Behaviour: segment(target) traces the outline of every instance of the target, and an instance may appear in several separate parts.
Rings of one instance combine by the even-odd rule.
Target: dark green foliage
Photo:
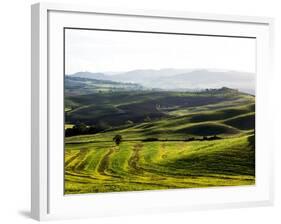
[[[204,136],[200,139],[201,138],[189,137],[184,140],[185,141],[187,142],[192,141],[210,141],[223,139],[223,138],[216,135],[212,136],[209,136],[211,137],[205,136]]]
[[[207,140],[217,140],[222,139],[222,138],[216,135],[213,136],[209,137],[208,136]]]
[[[186,141],[193,141],[197,140],[193,137],[189,137],[184,140]]]
[[[148,142],[159,141],[159,139],[154,137],[150,137],[152,138],[148,138],[141,140],[144,142]]]
[[[104,131],[104,129],[99,126],[86,126],[85,124],[81,123],[75,125],[71,128],[67,128],[65,131],[65,137],[69,137],[73,136],[89,134],[94,134],[98,133],[102,131]]]
[[[115,145],[119,145],[120,144],[122,140],[122,136],[118,134],[114,136],[113,141],[117,144]]]
[[[208,140],[209,139],[205,136],[203,136],[202,139],[202,141]]]

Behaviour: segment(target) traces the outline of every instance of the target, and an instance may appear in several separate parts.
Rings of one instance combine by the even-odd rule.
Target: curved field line
[[[133,153],[130,158],[128,162],[129,166],[130,167],[135,171],[139,172],[143,172],[142,171],[138,163],[140,158],[140,157],[139,153],[143,146],[143,144],[139,143],[135,145],[134,144]]]
[[[67,160],[69,161],[65,161],[65,168],[68,170],[70,170],[74,172],[78,171],[78,172],[80,171],[76,168],[81,164],[79,163],[82,163],[85,156],[87,155],[88,151],[89,150],[79,150],[79,152],[69,159]],[[73,163],[75,164],[72,164]]]
[[[83,171],[85,163],[84,165],[84,162],[85,158],[86,158],[89,151],[88,149],[84,150],[79,150],[81,151],[77,154],[80,155],[76,158],[80,160],[76,163],[76,165],[72,167],[72,169],[75,173],[76,172],[80,173],[78,172]]]
[[[95,176],[85,174],[72,172],[66,171],[65,172],[65,179],[68,175],[69,176],[86,179],[91,179],[98,180],[98,178],[94,177]]]
[[[109,164],[109,160],[112,153],[113,154],[115,150],[114,148],[110,148],[109,152],[103,156],[102,160],[100,162],[97,170],[99,174],[100,173],[102,175],[107,176],[111,176],[109,175],[105,172],[107,169]]]
[[[66,161],[66,159],[64,165],[66,169],[68,165],[77,158],[78,158],[79,154],[80,153],[78,153],[74,155]]]
[[[182,174],[177,174],[169,172],[165,172],[165,171],[158,169],[162,167],[158,165],[155,166],[157,167],[144,167],[139,164],[140,156],[140,154],[139,154],[143,146],[143,144],[139,143],[134,146],[133,151],[134,151],[131,157],[128,162],[129,166],[131,169],[133,174],[137,176],[140,176],[149,178],[146,183],[148,183],[153,184],[151,183],[155,181],[153,179],[154,177],[166,179],[167,178],[180,178],[188,176],[188,177],[192,177],[194,175]],[[152,176],[145,176],[144,173],[145,172]],[[162,158],[162,155],[159,155],[160,158]],[[166,186],[164,185],[162,183],[162,186]],[[161,185],[161,184],[158,183],[158,185]],[[158,152],[157,155],[159,152],[158,150]],[[141,183],[143,182],[138,182]]]
[[[210,156],[214,153],[218,153],[223,152],[218,159],[234,155],[247,143],[247,139],[243,137],[243,143],[240,139],[232,139],[219,141],[214,144],[214,142],[207,143],[203,142],[189,143],[151,142],[146,143],[140,142],[128,143],[124,142],[118,148],[112,144],[103,144],[91,146],[88,151],[81,147],[79,151],[69,151],[66,161],[65,180],[68,183],[66,191],[77,193],[86,192],[106,192],[121,191],[178,188],[202,187],[248,185],[253,183],[254,177],[242,175],[229,175],[226,173],[221,174],[213,168],[210,170],[207,169],[209,163],[205,164],[197,163],[196,158],[200,156]],[[229,151],[227,149],[230,142],[234,148]],[[233,165],[240,165],[240,160]]]

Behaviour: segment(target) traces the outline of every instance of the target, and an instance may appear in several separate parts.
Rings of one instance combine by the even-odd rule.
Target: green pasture
[[[184,142],[183,141],[173,142],[168,141],[162,142],[142,142],[136,141],[128,142],[124,142],[117,146],[112,142],[72,144],[67,142],[65,152],[65,194],[124,191],[151,190],[158,189],[191,188],[225,186],[250,185],[255,184],[255,164],[254,135],[249,135],[240,137],[234,138],[211,141],[206,141]]]
[[[65,110],[66,128],[73,128],[74,123],[83,123],[86,127],[99,130],[91,134],[76,134],[65,138],[65,194],[72,194],[129,191],[187,188],[251,185],[255,184],[255,97],[251,95],[225,88],[202,92],[137,91],[117,92],[110,91],[86,94],[88,90],[79,78],[79,86],[85,90],[83,95],[79,95],[75,89],[68,92],[65,101],[65,107],[72,110]],[[123,137],[119,145],[112,140],[117,134]],[[104,86],[112,83],[100,82]]]

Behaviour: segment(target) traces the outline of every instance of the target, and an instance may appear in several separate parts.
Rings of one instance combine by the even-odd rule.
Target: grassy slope
[[[226,89],[198,93],[186,92],[145,91],[138,85],[77,78],[79,79],[66,79],[65,106],[66,123],[65,128],[70,128],[74,122],[80,121],[88,125],[98,125],[100,121],[109,127],[105,132],[93,135],[73,136],[65,139],[65,193],[69,194],[82,193],[138,190],[222,186],[250,185],[255,183],[255,163],[254,136],[255,100],[253,96]],[[183,140],[189,137],[201,138],[205,135],[218,135],[224,139],[212,141],[197,141],[187,142]],[[121,134],[124,140],[118,147],[111,140],[117,134]],[[144,142],[140,140],[152,137],[157,138],[162,141],[152,142]],[[144,120],[149,117],[149,121]]]
[[[247,185],[254,184],[255,180],[254,151],[252,140],[253,136],[243,136],[235,138],[204,142],[148,142],[144,143],[138,142],[124,142],[119,146],[115,146],[112,142],[104,143],[67,144],[66,157],[66,193],[81,193],[98,192],[159,189],[220,186]]]
[[[66,170],[65,176],[66,184],[66,194],[81,193],[160,189],[220,186],[249,185],[255,183],[254,120],[254,98],[246,95],[242,95],[223,101],[200,106],[176,108],[172,110],[166,107],[161,111],[168,116],[164,118],[127,126],[123,124],[116,129],[93,135],[77,136],[66,138],[65,164]],[[189,142],[168,140],[181,140],[191,136],[199,137],[218,134],[224,139],[213,141],[199,141]],[[117,134],[122,134],[124,141],[117,147],[111,140]],[[151,142],[145,142],[137,141],[148,137],[157,137],[161,140],[167,139],[167,141]],[[114,99],[116,104],[120,103],[120,99]]]
[[[252,101],[252,97],[244,94],[229,91],[209,93],[205,92],[195,93],[186,92],[182,93],[181,92],[145,91],[132,91],[130,92],[117,92],[113,93],[109,92],[75,96],[66,96],[65,105],[68,110],[66,113],[66,123],[73,123],[79,121],[89,125],[98,125],[101,121],[111,127],[116,127],[126,124],[129,120],[137,124],[143,123],[148,116],[152,120],[172,117],[176,117],[189,114],[197,111],[199,107],[200,112],[213,110],[226,107],[227,105],[232,106],[246,104]]]
[[[66,142],[77,142],[100,141],[112,141],[112,138],[117,134],[121,134],[125,140],[129,140],[144,139],[150,137],[156,137],[161,140],[170,139],[170,140],[179,139],[183,140],[188,137],[194,136],[215,135],[219,135],[225,138],[230,137],[235,134],[236,135],[252,134],[254,127],[254,111],[253,102],[252,100],[247,103],[242,105],[229,106],[223,109],[214,110],[206,112],[205,111],[201,112],[199,111],[191,113],[187,115],[175,116],[163,119],[143,123],[130,126],[123,126],[117,129],[93,135],[76,136],[67,138]],[[248,126],[243,128],[243,125]]]

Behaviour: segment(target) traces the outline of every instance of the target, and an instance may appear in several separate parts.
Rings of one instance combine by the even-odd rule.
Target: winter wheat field
[[[214,36],[199,36],[188,34],[147,33],[128,31],[65,29],[65,63],[64,86],[65,139],[64,162],[65,194],[73,194],[191,188],[251,185],[255,184],[255,53],[255,38],[218,37]]]

